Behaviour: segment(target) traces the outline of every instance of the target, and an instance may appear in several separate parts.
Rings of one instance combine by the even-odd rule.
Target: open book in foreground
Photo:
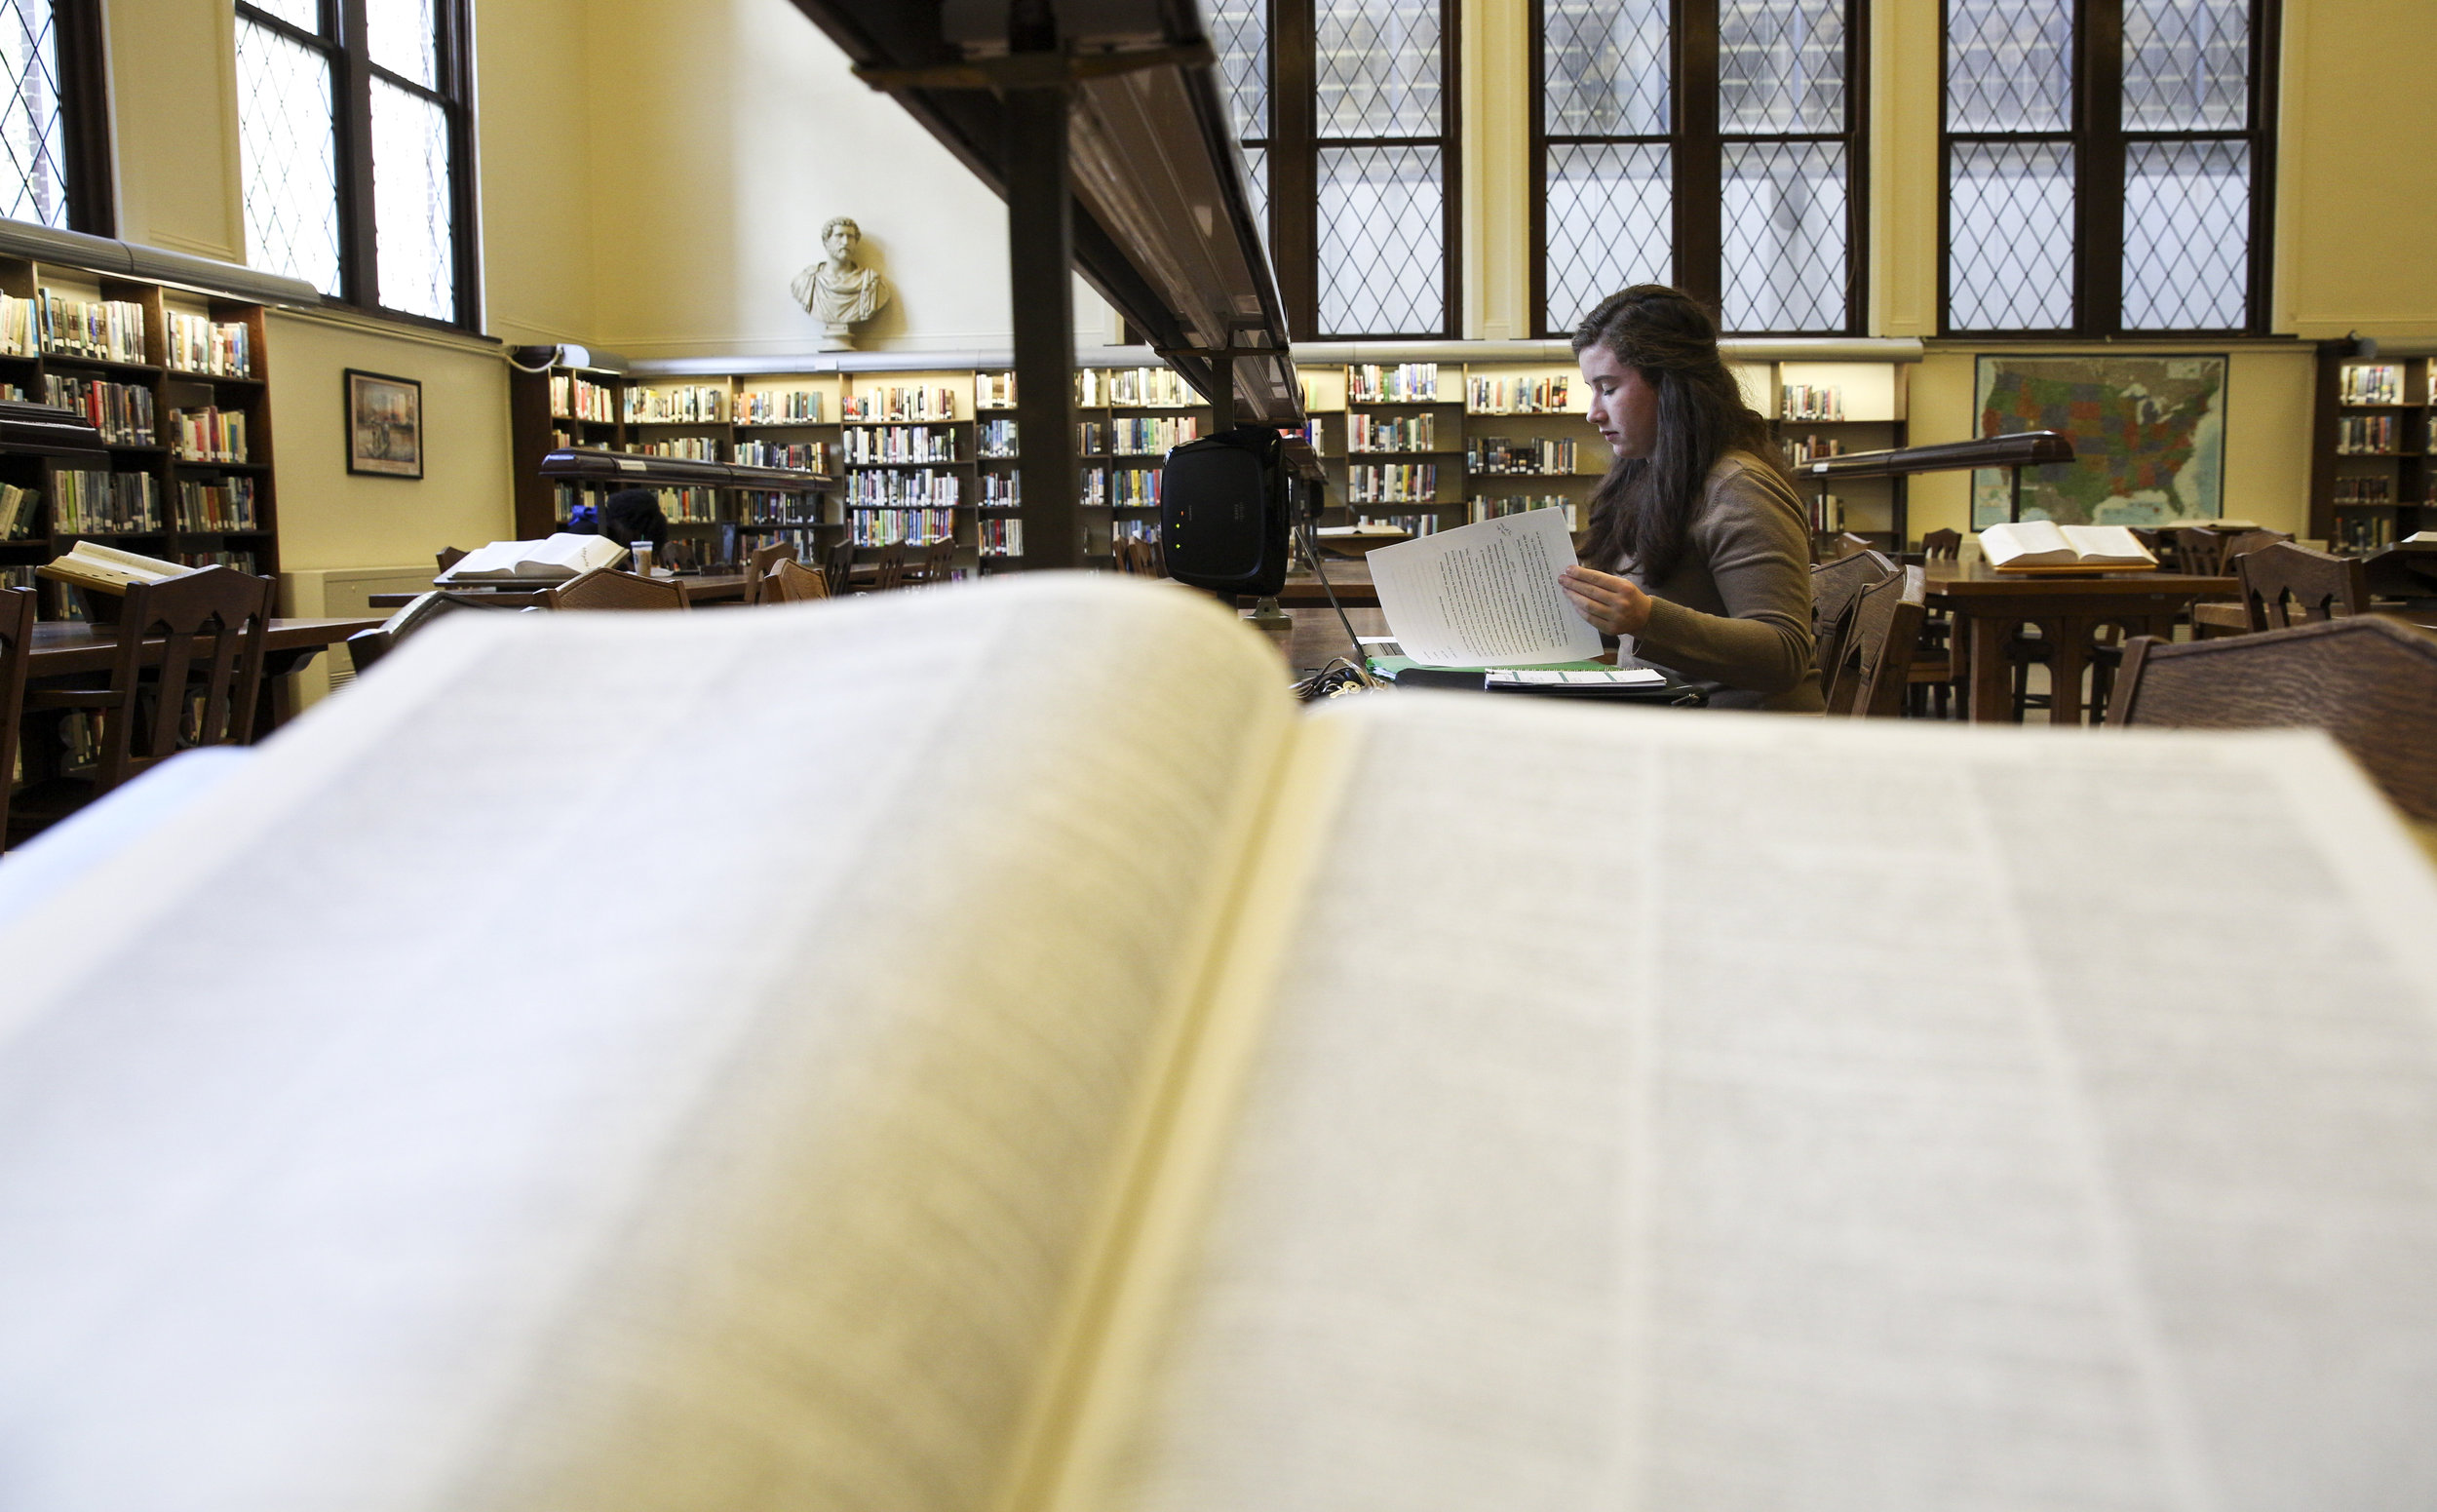
[[[2156,567],[2156,559],[2126,526],[2114,525],[2059,525],[2047,520],[1996,523],[1982,528],[1979,539],[1985,559],[1997,570]]]
[[[599,567],[613,566],[628,558],[628,550],[603,535],[559,532],[540,540],[494,542],[470,552],[434,581],[444,584],[513,580],[565,580]]]
[[[10,1512],[567,1511],[1477,1512],[1495,1507],[1689,1512],[2312,1511],[2437,1506],[2437,1024],[2421,947],[2437,889],[2404,833],[2323,739],[1828,723],[1395,692],[1296,716],[1269,649],[1209,603],[1157,585],[1064,578],[720,615],[455,616],[285,732],[197,808],[0,937],[13,995],[0,1010],[0,1433]],[[2145,913],[2159,876],[2208,875],[2224,929]],[[683,844],[605,822],[641,791],[685,794]],[[276,972],[228,948],[236,899],[280,932]]]

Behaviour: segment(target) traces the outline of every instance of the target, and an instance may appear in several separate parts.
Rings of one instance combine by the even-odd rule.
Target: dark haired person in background
[[[1713,706],[1818,713],[1824,706],[1814,663],[1807,518],[1761,416],[1750,408],[1719,351],[1716,325],[1693,298],[1671,288],[1644,284],[1606,298],[1581,323],[1571,342],[1592,396],[1588,417],[1615,450],[1614,466],[1597,489],[1584,564],[1565,570],[1560,583],[1587,621],[1623,640],[1626,652],[1709,688]]]
[[[621,545],[632,547],[638,542],[649,542],[656,558],[662,556],[669,536],[669,523],[654,490],[640,488],[611,491],[601,505],[600,533]]]

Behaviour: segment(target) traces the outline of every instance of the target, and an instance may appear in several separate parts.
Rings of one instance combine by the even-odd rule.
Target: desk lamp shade
[[[1273,427],[1245,426],[1171,450],[1163,470],[1160,505],[1163,560],[1169,575],[1184,583],[1223,594],[1274,597],[1282,588],[1288,567],[1289,504],[1281,440]]]
[[[51,406],[0,401],[0,454],[37,455],[108,466],[109,454],[97,429],[80,413]]]

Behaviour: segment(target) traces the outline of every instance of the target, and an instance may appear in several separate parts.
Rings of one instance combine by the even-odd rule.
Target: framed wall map
[[[2072,523],[2152,525],[2219,518],[2223,514],[2226,358],[2222,355],[2107,356],[1982,356],[1977,361],[1975,399],[1981,436],[2047,429],[2069,437],[2077,450],[2076,462],[2024,470],[2022,517]],[[1972,477],[1972,528],[2008,520],[2012,478],[2007,470],[1978,470]]]

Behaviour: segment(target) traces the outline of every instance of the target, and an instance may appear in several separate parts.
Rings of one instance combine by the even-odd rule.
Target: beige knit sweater
[[[1709,689],[1713,706],[1815,714],[1825,707],[1813,661],[1812,601],[1806,515],[1794,493],[1775,472],[1745,452],[1728,452],[1711,470],[1679,562],[1663,582],[1652,583],[1627,559],[1614,569],[1636,581],[1654,601],[1648,624],[1624,650]]]

